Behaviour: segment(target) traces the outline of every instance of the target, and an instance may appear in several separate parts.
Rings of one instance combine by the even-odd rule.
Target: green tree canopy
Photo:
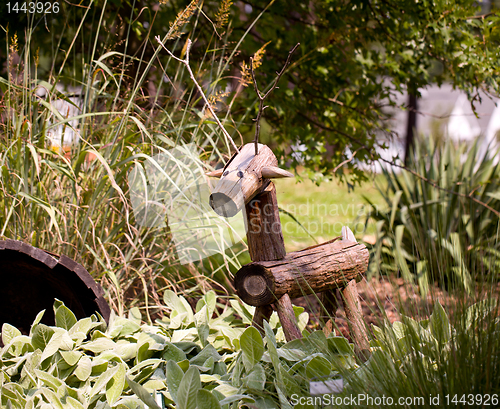
[[[208,93],[230,91],[225,106],[218,105],[220,115],[224,117],[235,94],[239,94],[231,105],[231,116],[238,129],[232,129],[235,139],[249,141],[253,135],[252,127],[257,111],[256,95],[252,85],[241,87],[242,65],[265,46],[265,53],[257,53],[262,64],[255,72],[262,91],[271,84],[295,44],[300,43],[290,67],[267,102],[269,106],[264,115],[267,125],[263,140],[278,152],[283,162],[293,166],[299,164],[299,157],[292,154],[291,146],[301,146],[303,162],[313,178],[331,177],[334,168],[338,177],[346,176],[345,167],[350,168],[349,175],[359,179],[363,174],[350,159],[355,151],[357,161],[365,162],[376,159],[375,146],[382,144],[381,134],[388,134],[386,107],[394,104],[392,93],[406,89],[412,93],[432,82],[448,81],[468,92],[472,99],[477,97],[479,88],[497,92],[500,55],[500,29],[498,13],[494,10],[482,15],[478,2],[474,0],[319,0],[307,1],[293,0],[220,2],[196,0],[190,3],[192,13],[186,14],[182,29],[165,44],[179,56],[188,36],[195,42],[191,58],[194,69],[202,58],[213,58],[213,70],[226,70],[216,83],[202,82],[213,75],[206,70],[196,72]],[[164,36],[171,23],[188,4],[184,1],[95,1],[81,0],[78,5],[61,2],[61,14],[46,16],[19,14],[17,18],[6,14],[3,6],[0,21],[3,36],[12,44],[14,30],[22,39],[24,29],[34,28],[38,44],[30,44],[33,53],[39,52],[39,72],[62,80],[77,77],[74,72],[92,73],[85,66],[92,66],[96,57],[110,51],[118,51],[129,56],[124,59],[118,54],[113,57],[117,67],[123,68],[128,80],[118,84],[125,89],[142,76],[146,59],[158,59],[145,79],[156,81],[175,72],[174,64],[164,65],[165,53],[157,53],[156,35]],[[154,97],[157,104],[165,106],[172,103],[172,93],[163,98]],[[145,96],[152,89],[145,80],[143,84]],[[58,73],[63,60],[65,69]],[[344,161],[347,166],[337,168]]]

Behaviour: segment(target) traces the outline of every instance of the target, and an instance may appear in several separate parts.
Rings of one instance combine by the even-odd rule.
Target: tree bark
[[[342,298],[347,319],[349,323],[350,329],[354,339],[355,352],[359,359],[366,361],[370,355],[370,349],[369,342],[365,328],[361,311],[358,293],[355,280],[351,280],[348,284],[342,291]]]
[[[369,257],[368,251],[364,245],[358,242],[342,241],[329,242],[287,254],[283,259],[271,261],[263,261],[253,262],[243,267],[237,272],[234,283],[238,294],[245,302],[251,305],[258,306],[274,303],[284,295],[288,294],[290,298],[294,298],[331,289],[344,287],[348,282],[366,271]]]
[[[409,92],[408,97],[408,115],[406,135],[405,144],[405,156],[404,160],[406,166],[407,164],[408,166],[412,148],[413,150],[415,135],[414,135],[416,128],[416,118],[418,106],[417,98],[414,92]]]
[[[261,261],[278,260],[283,259],[286,253],[279,215],[275,185],[271,182],[267,188],[260,194],[250,201],[246,206],[246,222],[248,246],[251,259],[255,262]]]

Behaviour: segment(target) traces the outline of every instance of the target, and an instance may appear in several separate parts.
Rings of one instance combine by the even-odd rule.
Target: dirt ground
[[[363,317],[370,329],[372,324],[379,326],[387,319],[392,323],[401,319],[401,313],[418,320],[427,318],[431,315],[435,302],[439,301],[447,311],[452,314],[459,302],[463,302],[463,297],[459,300],[436,286],[432,287],[426,296],[422,297],[417,287],[404,282],[402,278],[395,278],[382,277],[374,278],[369,281],[363,278],[357,285]],[[321,318],[319,314],[319,301],[314,295],[293,299],[294,304],[304,307],[310,315],[309,328],[315,330],[323,328],[325,318]],[[335,319],[337,336],[340,333],[351,340],[347,321],[340,295],[337,291],[337,303],[338,307]]]

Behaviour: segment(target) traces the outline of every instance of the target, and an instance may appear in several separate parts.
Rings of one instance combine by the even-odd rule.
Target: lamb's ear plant
[[[259,408],[272,407],[291,407],[289,401],[294,393],[307,394],[309,378],[336,375],[340,370],[356,370],[352,346],[344,338],[334,337],[326,338],[322,332],[305,333],[305,339],[284,343],[276,339],[277,329],[265,322],[265,338],[253,327],[248,327],[236,318],[236,312],[228,303],[222,304],[211,291],[199,302],[196,310],[192,311],[185,299],[172,293],[167,295],[165,308],[172,311],[170,322],[160,322],[155,325],[144,324],[139,309],[130,310],[128,318],[111,315],[109,325],[98,315],[77,320],[72,312],[58,300],[54,305],[56,325],[51,327],[41,323],[43,312],[36,319],[28,336],[7,323],[2,326],[2,341],[4,345],[0,351],[0,403],[2,407],[19,408],[42,408],[50,405],[60,408],[165,408],[239,408],[249,404]],[[249,307],[240,303],[240,309]]]

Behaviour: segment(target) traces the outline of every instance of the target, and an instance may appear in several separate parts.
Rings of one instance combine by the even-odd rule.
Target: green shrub
[[[379,189],[386,202],[387,210],[380,211],[368,201],[373,208],[368,217],[376,223],[377,241],[372,250],[369,274],[398,272],[408,281],[418,283],[422,293],[426,293],[429,285],[435,282],[447,288],[463,288],[470,293],[475,282],[490,282],[498,280],[498,268],[500,261],[499,219],[500,199],[498,192],[500,185],[500,168],[493,160],[493,155],[479,157],[477,146],[457,145],[448,140],[438,144],[434,140],[418,139],[411,155],[407,170],[402,170],[398,173],[393,169],[383,169],[383,182],[379,184]]]

